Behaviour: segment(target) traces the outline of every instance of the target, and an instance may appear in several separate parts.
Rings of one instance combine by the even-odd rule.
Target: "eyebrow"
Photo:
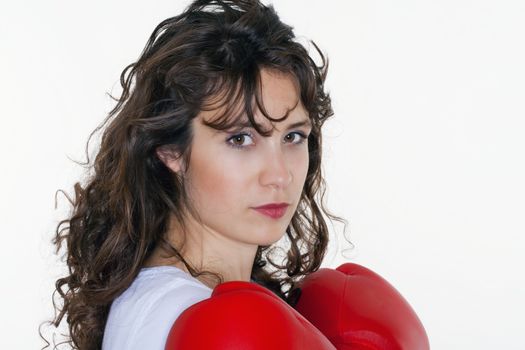
[[[308,119],[306,119],[301,121],[293,123],[289,125],[288,126],[286,130],[289,130],[298,127],[307,126],[311,126],[311,121]],[[248,120],[243,120],[236,124],[235,124],[234,128],[248,128],[252,129],[254,128],[250,121]],[[257,123],[256,124],[259,128],[263,129],[262,125],[261,125]]]

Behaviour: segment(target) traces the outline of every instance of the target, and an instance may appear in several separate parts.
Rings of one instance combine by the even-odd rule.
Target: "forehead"
[[[255,127],[244,111],[225,118],[222,111],[202,111],[197,118],[204,127],[208,128],[216,133],[223,131],[230,131],[244,129],[252,129],[257,128],[268,131],[270,135],[273,133],[272,129],[281,130],[302,127],[311,127],[311,121],[305,109],[299,100],[294,105],[283,108],[284,112],[277,115],[273,114],[269,111],[267,111],[272,119],[279,119],[279,121],[271,120],[264,116],[263,112],[259,109],[254,110],[254,117]],[[207,123],[213,124],[213,126],[207,125]],[[220,119],[225,119],[224,121]]]
[[[279,119],[285,117],[284,121],[278,122],[274,122],[269,120],[260,113],[255,112],[255,119],[256,123],[261,129],[265,129],[271,127],[270,125],[273,124],[277,126],[282,123],[288,125],[286,126],[290,128],[304,126],[311,126],[311,122],[306,112],[300,103],[297,103],[294,107],[286,109],[286,112],[281,116],[272,116],[272,118]],[[248,118],[244,117],[235,121],[235,128],[253,128],[252,122]]]
[[[272,125],[278,129],[281,123],[294,127],[304,125],[311,125],[308,113],[305,109],[300,98],[299,85],[291,74],[263,69],[260,73],[258,91],[251,98],[251,109],[246,109],[246,98],[239,93],[234,94],[230,92],[221,96],[216,96],[210,99],[213,103],[208,103],[208,107],[199,114],[203,124],[219,131],[228,129],[253,128],[254,126],[247,114],[252,113],[253,121],[260,129],[267,130],[272,129]]]

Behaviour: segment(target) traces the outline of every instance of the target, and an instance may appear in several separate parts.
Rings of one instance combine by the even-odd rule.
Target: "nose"
[[[277,188],[286,188],[293,180],[292,173],[289,168],[290,166],[284,153],[280,147],[275,147],[275,150],[268,152],[264,159],[262,166],[262,170],[260,174],[260,183],[264,186],[271,186]]]

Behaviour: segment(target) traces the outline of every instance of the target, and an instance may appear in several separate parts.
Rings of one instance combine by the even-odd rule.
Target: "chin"
[[[268,246],[277,242],[281,239],[286,235],[285,229],[281,232],[279,233],[274,235],[268,236],[266,240],[262,240],[262,241],[258,243],[259,245]]]

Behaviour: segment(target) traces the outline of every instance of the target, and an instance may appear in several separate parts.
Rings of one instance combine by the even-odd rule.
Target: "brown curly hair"
[[[333,114],[330,97],[323,89],[329,62],[314,42],[310,41],[320,56],[322,62],[319,67],[296,38],[291,27],[281,22],[272,6],[266,6],[256,0],[196,0],[179,15],[166,19],[156,27],[137,61],[127,66],[121,74],[120,81],[123,91],[107,117],[90,135],[86,148],[87,167],[90,171],[85,184],[75,183],[70,217],[59,222],[53,240],[57,254],[65,243],[65,255],[69,274],[57,280],[52,299],[56,314],[51,324],[58,328],[65,315],[70,335],[65,342],[75,349],[89,350],[101,348],[105,325],[112,301],[128,288],[155,247],[162,246],[182,262],[194,277],[206,274],[215,276],[221,284],[224,277],[211,271],[200,271],[190,264],[165,237],[170,215],[174,215],[185,232],[185,218],[182,213],[193,208],[184,188],[184,178],[170,171],[157,156],[155,150],[163,145],[179,153],[188,165],[192,139],[191,121],[198,113],[212,107],[212,97],[219,97],[226,107],[223,117],[208,125],[219,130],[228,129],[242,115],[247,115],[254,128],[262,135],[267,135],[254,121],[254,107],[259,108],[268,119],[276,122],[262,108],[259,87],[261,68],[268,68],[290,74],[300,86],[300,97],[312,123],[312,131],[308,138],[309,166],[300,201],[286,232],[286,245],[258,246],[250,277],[293,306],[299,295],[297,285],[305,276],[319,268],[327,250],[329,232],[324,216],[346,224],[346,220],[329,213],[324,207],[325,184],[321,167],[322,125]],[[92,136],[102,130],[101,145],[92,164],[89,159],[87,149]],[[284,263],[279,264],[273,259],[279,249],[285,252]],[[61,307],[55,303],[56,292],[60,296]],[[242,113],[231,117],[239,105]]]

